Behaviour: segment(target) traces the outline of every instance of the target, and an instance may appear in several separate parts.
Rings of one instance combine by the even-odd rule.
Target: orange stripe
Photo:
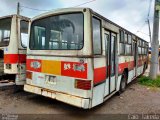
[[[61,75],[61,62],[59,61],[54,61],[46,60],[42,60],[42,71],[40,72],[45,73],[57,75]]]

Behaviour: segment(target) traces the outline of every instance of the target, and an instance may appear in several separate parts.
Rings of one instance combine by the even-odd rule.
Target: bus
[[[48,97],[75,106],[85,109],[90,109],[102,103],[119,91],[122,92],[126,89],[127,84],[142,74],[143,74],[147,67],[148,61],[148,43],[125,29],[112,22],[89,8],[65,8],[45,13],[35,17],[31,20],[31,24],[29,32],[29,42],[27,50],[26,81],[24,88],[25,91]]]
[[[29,24],[28,24],[30,19],[26,17],[18,15],[10,15],[6,16],[0,17],[0,82],[6,80],[14,82],[17,85],[24,85],[24,84],[26,80],[25,73],[26,75],[26,51],[28,35],[28,28]]]

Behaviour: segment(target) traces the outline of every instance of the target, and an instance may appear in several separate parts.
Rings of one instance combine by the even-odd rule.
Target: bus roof
[[[31,19],[29,18],[28,17],[15,14],[11,14],[13,15],[1,16],[0,19],[2,19],[10,17],[16,16],[21,19],[29,21]]]
[[[89,10],[94,14],[98,16],[104,20],[116,26],[117,27],[118,27],[123,30],[133,35],[139,39],[148,43],[148,42],[143,39],[139,37],[133,33],[129,31],[115,23],[108,19],[96,12],[89,8],[82,8],[78,7],[76,8],[70,7],[72,8],[62,8],[54,10],[48,11],[50,12],[46,12],[44,13],[39,15],[32,18],[31,21],[37,20],[42,18],[50,16],[57,13],[57,14],[61,13],[65,13],[74,11],[74,12],[78,11],[77,12],[85,10],[83,9],[88,9]]]
[[[139,39],[142,39],[140,40],[144,41],[148,43],[150,42],[147,42],[147,41],[143,39],[131,32],[117,24],[108,19],[101,15],[91,9],[90,9],[92,12],[93,13],[101,18],[114,25],[127,32],[128,33],[132,34],[133,35]]]
[[[31,19],[32,21],[46,17],[53,15],[51,14],[55,14],[58,13],[56,14],[63,13],[71,12],[76,11],[74,12],[78,11],[77,12],[79,11],[83,11],[83,9],[91,9],[89,8],[62,8],[58,9],[52,10],[51,11],[43,13],[34,17]]]

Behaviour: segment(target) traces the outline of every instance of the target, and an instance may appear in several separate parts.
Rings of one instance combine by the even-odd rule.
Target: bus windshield
[[[8,18],[0,19],[0,47],[8,46],[10,38],[11,28],[11,24],[12,18],[10,17]]]
[[[83,14],[81,13],[72,13],[70,14],[65,14],[53,16],[37,20],[32,23],[31,28],[30,43],[29,45],[31,50],[78,50],[82,49],[84,40],[84,25]]]

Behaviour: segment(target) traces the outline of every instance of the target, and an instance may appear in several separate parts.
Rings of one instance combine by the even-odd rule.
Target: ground
[[[29,93],[23,92],[25,91],[15,92],[14,87],[10,87],[10,89],[0,89],[0,113],[24,114],[63,114],[68,115],[76,113],[80,113],[85,114],[85,113],[93,115],[94,114],[131,114],[140,113],[138,114],[144,113],[142,114],[160,113],[160,89],[152,88],[150,88],[140,85],[135,81],[135,82],[130,84],[127,88],[126,91],[119,96],[115,95],[108,100],[102,104],[94,108],[89,110],[85,110],[78,108],[72,106],[52,99],[37,95],[36,95]]]

